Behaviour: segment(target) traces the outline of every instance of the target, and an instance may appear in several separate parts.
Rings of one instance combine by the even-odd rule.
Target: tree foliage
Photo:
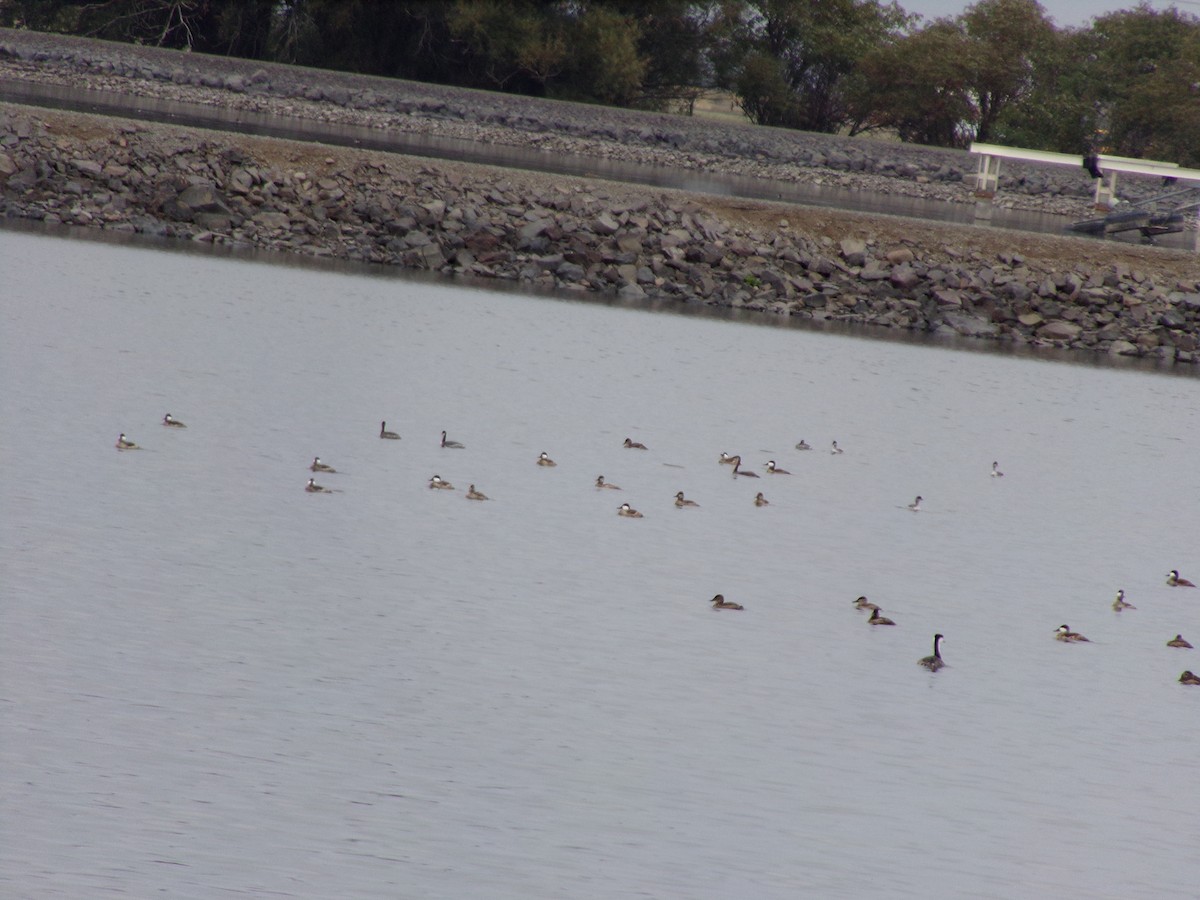
[[[876,0],[322,0],[0,0],[0,24],[166,47],[519,93],[650,108],[686,105],[706,87],[726,86],[756,123],[828,132],[891,129],[903,140],[951,146],[984,140],[1076,153],[1092,149],[1200,166],[1200,18],[1174,9],[1157,11],[1146,3],[1096,19],[1086,28],[1058,30],[1036,0],[978,0],[960,15],[925,23],[893,2]]]

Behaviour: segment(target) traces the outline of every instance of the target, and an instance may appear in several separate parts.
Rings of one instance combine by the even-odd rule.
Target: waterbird
[[[1193,582],[1184,578],[1180,577],[1178,570],[1171,570],[1167,576],[1166,583],[1171,586],[1196,587]]]
[[[309,469],[314,472],[322,472],[335,473],[336,469],[322,462],[319,457],[314,457]]]
[[[871,625],[879,625],[894,626],[896,623],[889,618],[881,616],[879,613],[879,608],[876,607],[871,610],[871,614],[867,622]]]
[[[1124,589],[1119,589],[1112,605],[1112,610],[1119,612],[1125,609],[1137,609],[1134,605],[1124,600],[1125,594]]]
[[[716,594],[711,601],[713,610],[719,610],[723,609],[740,611],[744,609],[742,605],[737,603],[726,601],[723,594]]]
[[[618,509],[618,515],[623,517],[636,518],[643,518],[642,514],[627,503],[624,503]]]
[[[332,492],[330,489],[316,483],[314,479],[310,478],[305,488],[306,492],[313,493],[325,493]]]
[[[183,428],[187,427],[184,423],[176,419],[174,419],[170,413],[166,413],[163,418],[163,425],[168,427]]]
[[[470,484],[465,499],[481,501],[489,500],[490,498],[477,490],[474,484]]]
[[[556,462],[549,458],[545,452],[541,452],[536,462],[537,465],[545,467],[552,467],[556,466]]]
[[[386,421],[381,421],[380,434],[380,438],[383,439],[400,440],[400,435],[392,431],[386,430]]]
[[[116,449],[122,450],[142,449],[134,442],[127,439],[125,433],[120,433],[115,445]]]
[[[1062,624],[1056,631],[1056,640],[1064,642],[1091,642],[1086,637],[1079,633],[1071,631],[1068,625]]]
[[[1181,634],[1177,634],[1174,639],[1167,642],[1167,647],[1190,649],[1194,648],[1187,640],[1183,638]]]
[[[790,472],[777,466],[776,462],[773,459],[767,462],[765,467],[769,473],[774,474],[790,475]]]
[[[440,478],[441,477],[435,474],[431,478],[429,482],[429,487],[433,489],[454,490],[453,485],[449,482]]]
[[[440,446],[444,448],[457,449],[463,449],[464,445],[456,440],[447,440],[447,433],[444,429],[441,433],[441,442]]]
[[[934,646],[933,654],[922,658],[918,662],[918,664],[935,672],[942,668],[946,665],[941,657],[940,648],[940,644],[944,637],[939,633],[934,635]]]
[[[599,475],[596,480],[595,484],[596,488],[600,489],[621,490],[621,488],[613,483],[606,482],[603,475]]]
[[[649,449],[642,443],[633,441],[628,437],[626,437],[623,444],[623,447],[629,449],[637,449],[644,450]]]
[[[699,507],[698,503],[692,500],[685,498],[683,491],[679,491],[675,496],[675,506],[679,508],[690,507]]]

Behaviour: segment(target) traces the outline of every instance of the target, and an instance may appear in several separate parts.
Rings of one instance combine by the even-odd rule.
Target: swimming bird
[[[934,651],[932,655],[921,658],[918,662],[922,666],[935,672],[942,668],[946,665],[941,657],[940,648],[940,644],[943,639],[943,635],[939,634],[934,634]]]
[[[774,474],[790,475],[790,472],[777,466],[774,460],[769,460],[765,467],[769,473]]]
[[[711,601],[713,610],[719,610],[723,609],[740,611],[744,609],[743,605],[732,602],[726,601],[722,594],[716,594]]]
[[[305,488],[306,492],[315,493],[325,493],[332,492],[330,489],[315,483],[314,479],[310,478]]]
[[[125,434],[121,432],[115,445],[116,449],[121,450],[142,449],[135,443],[127,439]]]
[[[644,450],[649,449],[642,443],[633,441],[628,437],[624,439],[623,447],[629,449],[639,449]]]
[[[734,465],[740,457],[722,452],[719,457],[719,463],[722,464]]]
[[[188,427],[182,422],[173,418],[171,414],[168,413],[163,416],[163,425],[168,427],[183,428]]]
[[[1200,685],[1200,676],[1195,675],[1190,670],[1182,672],[1179,681],[1181,684],[1192,685]]]
[[[698,503],[690,499],[686,499],[683,492],[679,491],[675,496],[675,506],[679,508],[690,507],[699,507]]]
[[[880,609],[879,605],[869,602],[866,596],[859,596],[854,602],[855,608],[859,610],[870,610],[877,613]]]
[[[463,449],[464,445],[456,440],[447,440],[447,432],[443,430],[441,434],[441,442],[440,446],[444,448],[459,449]]]
[[[919,494],[912,503],[908,504],[907,508],[911,511],[916,512],[920,511],[920,506],[923,499]]]
[[[606,482],[603,475],[599,475],[596,480],[595,486],[599,489],[621,490],[620,487],[612,483]]]
[[[1004,473],[998,469],[998,461],[994,461],[992,465],[991,477],[1004,477]]]
[[[837,441],[833,440],[831,448],[830,453],[834,455],[841,454],[844,452],[838,445]]]
[[[1091,642],[1086,637],[1079,633],[1074,632],[1069,629],[1068,625],[1062,624],[1056,631],[1056,639],[1063,642]]]
[[[1166,583],[1171,586],[1195,587],[1196,585],[1189,580],[1180,577],[1178,570],[1171,570],[1168,574]]]
[[[1119,612],[1125,609],[1137,609],[1134,605],[1129,603],[1124,599],[1125,593],[1123,589],[1119,589],[1112,605],[1113,610]]]
[[[386,422],[381,420],[380,437],[382,439],[400,440],[400,435],[394,432],[386,430]]]
[[[879,608],[876,607],[871,610],[871,614],[867,622],[871,625],[881,625],[894,626],[896,623],[889,618],[884,617],[879,615]]]
[[[1181,634],[1177,634],[1174,639],[1167,642],[1167,647],[1190,649],[1194,647],[1185,639],[1183,639]]]
[[[761,507],[769,505],[769,501],[765,498],[763,492],[757,492],[754,502],[756,507]]]
[[[795,445],[795,449],[803,451],[810,450],[812,449],[810,445],[803,439],[802,439]]]
[[[482,501],[491,499],[481,492],[477,491],[474,484],[470,484],[465,499]]]
[[[322,472],[335,473],[336,469],[326,464],[322,463],[319,457],[314,457],[312,464],[310,466],[310,470],[314,472]]]
[[[430,478],[429,487],[432,489],[454,490],[453,485],[449,482],[442,479],[436,474]]]
[[[733,474],[735,477],[740,476],[758,478],[757,473],[750,471],[744,471],[740,470],[741,458],[740,456],[734,456],[733,469]]]
[[[623,517],[636,518],[642,518],[643,515],[627,503],[624,503],[618,509],[618,515]]]
[[[544,452],[542,452],[536,461],[537,465],[545,467],[553,467],[557,464]]]

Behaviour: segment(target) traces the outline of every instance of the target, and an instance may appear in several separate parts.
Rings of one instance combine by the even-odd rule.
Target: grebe
[[[381,420],[380,437],[382,439],[400,440],[400,435],[394,432],[386,430],[386,422]]]
[[[880,616],[878,606],[871,610],[871,615],[867,621],[871,625],[881,625],[894,626],[896,623],[889,618]]]
[[[924,498],[918,495],[912,503],[908,504],[907,508],[911,511],[916,512],[920,511],[921,504]]]
[[[740,476],[758,478],[757,473],[750,471],[742,471],[740,468],[741,460],[741,456],[733,456],[733,474],[735,477]]]
[[[837,441],[833,440],[830,452],[833,455],[842,454],[844,451],[838,445]]]
[[[934,634],[934,650],[932,655],[924,657],[919,660],[919,665],[935,672],[942,668],[946,665],[943,660],[940,653],[940,644],[943,639],[943,635],[939,634]]]
[[[1004,477],[1004,473],[998,469],[998,461],[994,461],[992,465],[991,477]]]
[[[441,434],[441,442],[440,446],[444,448],[457,449],[463,449],[464,445],[456,440],[447,440],[447,432],[443,430]]]
[[[605,481],[603,475],[599,475],[596,480],[595,486],[599,489],[622,490],[619,486]]]

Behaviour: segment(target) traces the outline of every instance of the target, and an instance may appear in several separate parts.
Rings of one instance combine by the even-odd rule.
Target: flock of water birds
[[[895,621],[882,615],[880,607],[860,595],[853,603],[855,609],[870,612],[867,623],[872,626],[895,626]],[[933,653],[918,660],[918,665],[936,673],[947,665],[941,656],[942,633],[933,635]],[[733,477],[760,478],[756,472],[742,469],[742,457],[721,452],[718,458],[718,463],[732,466]],[[1055,630],[1055,640],[1066,643],[1090,643],[1089,639],[1064,624]],[[725,599],[719,592],[710,600],[713,610],[744,611],[743,605]],[[1178,570],[1171,570],[1166,576],[1166,584],[1173,587],[1197,588],[1193,582],[1181,576]],[[309,468],[312,473],[335,474],[337,470],[315,455]],[[121,432],[114,447],[119,451],[140,450],[140,446]],[[1111,608],[1117,612],[1137,607],[1125,600],[1125,590],[1119,589]],[[456,490],[452,483],[435,474],[429,480],[429,489]],[[640,519],[644,515],[627,503],[623,503],[616,509],[620,517]],[[305,487],[307,493],[335,493],[335,489],[318,484],[311,476]],[[442,430],[440,446],[446,449],[466,449],[463,443],[448,438],[447,432]],[[401,440],[401,435],[388,429],[386,420],[380,422],[379,438],[386,440]],[[163,416],[162,425],[169,428],[183,429],[188,426],[168,412]],[[675,507],[680,508],[698,507],[699,503],[685,497],[684,491],[675,494]],[[1178,679],[1182,685],[1200,685],[1200,676],[1186,669]],[[1172,648],[1193,649],[1192,644],[1178,634],[1165,645]],[[791,475],[772,459],[763,466],[769,475]],[[604,475],[598,475],[595,482],[596,490],[622,490],[619,486],[605,480]],[[490,499],[470,483],[465,498],[474,501],[486,501]],[[543,451],[534,461],[540,467],[554,467],[558,464]],[[647,450],[646,445],[626,437],[622,445],[625,449]],[[920,512],[923,497],[919,495],[906,508],[913,512]],[[997,461],[993,461],[990,475],[994,478],[1005,477]],[[759,507],[770,505],[763,492],[757,492],[754,504]],[[833,455],[843,455],[844,451],[834,439],[828,452]],[[811,451],[813,447],[802,439],[794,447],[801,451]]]

